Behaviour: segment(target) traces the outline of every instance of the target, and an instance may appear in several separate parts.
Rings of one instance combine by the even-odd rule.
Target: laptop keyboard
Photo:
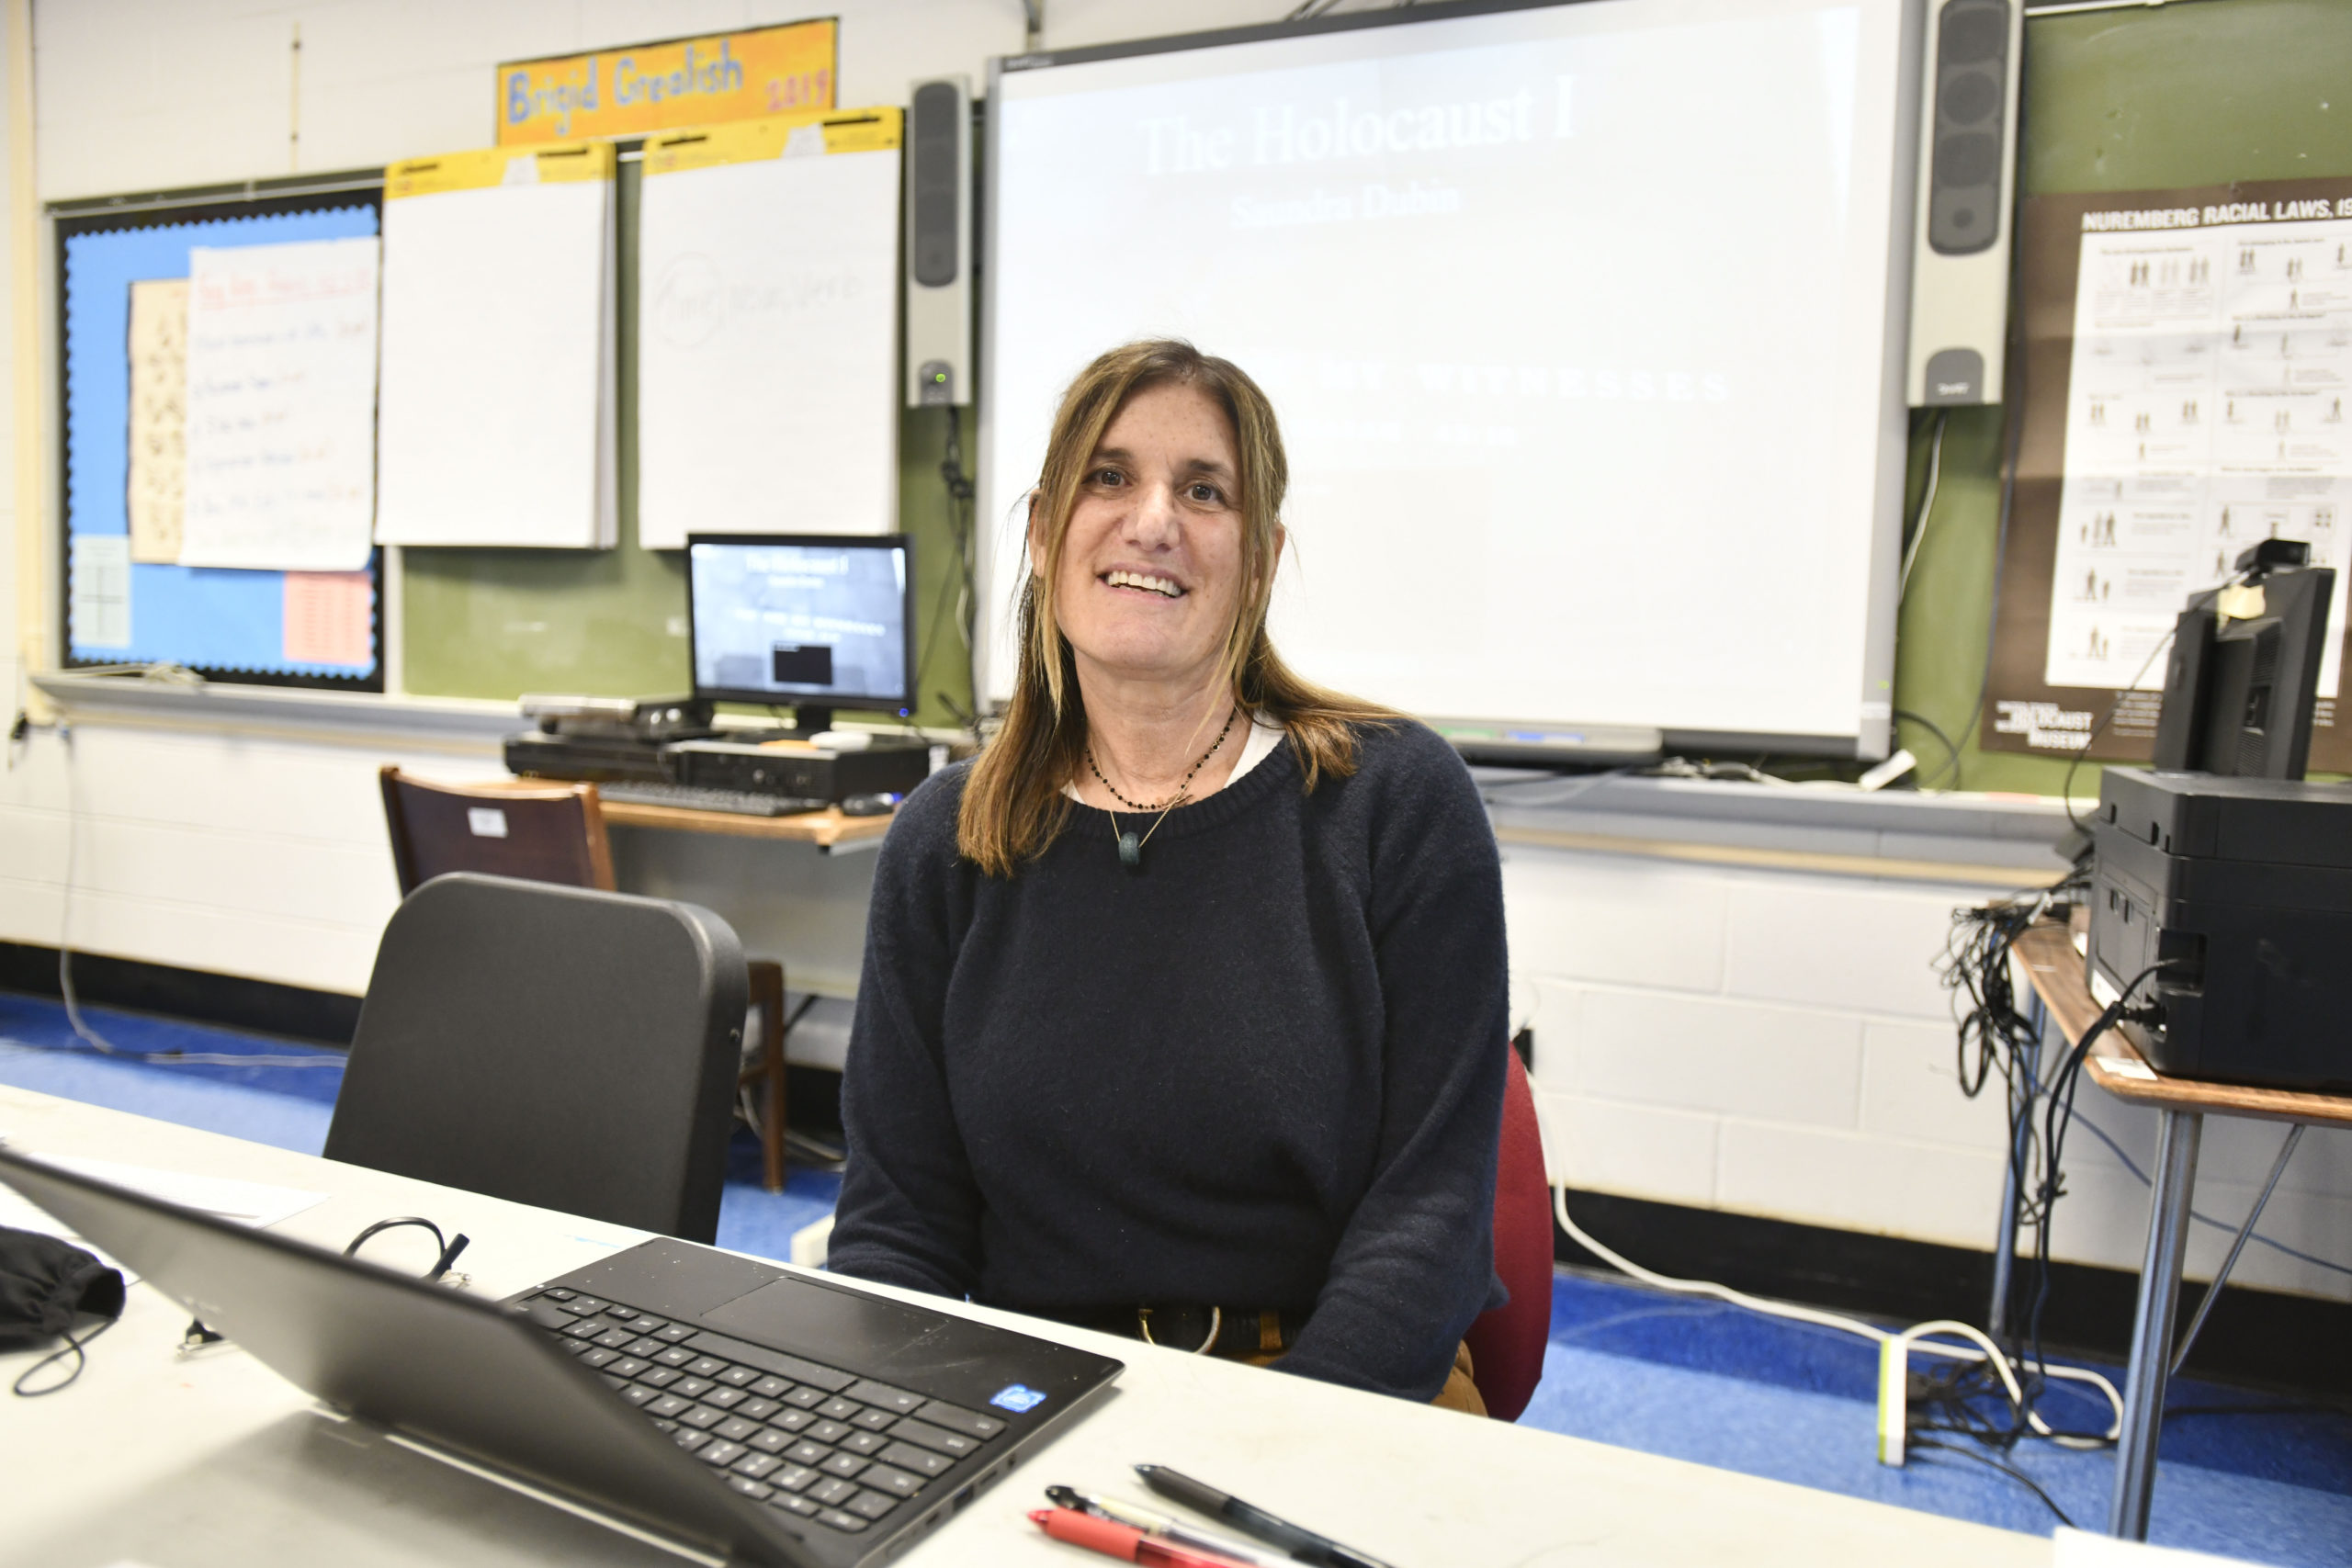
[[[829,802],[812,797],[798,797],[767,793],[645,781],[599,783],[600,798],[619,803],[661,806],[763,818],[797,815],[824,810]]]
[[[528,1314],[683,1448],[720,1473],[736,1491],[786,1513],[853,1536],[879,1523],[902,1503],[916,1499],[959,1461],[986,1450],[1005,1429],[1004,1421],[777,1351],[561,1288],[549,1288],[521,1303]]]

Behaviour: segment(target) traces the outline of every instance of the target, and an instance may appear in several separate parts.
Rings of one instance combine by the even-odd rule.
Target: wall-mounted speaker
[[[972,400],[973,355],[971,314],[972,202],[971,118],[968,79],[959,75],[915,82],[908,118],[903,251],[906,271],[905,341],[908,406],[966,405]]]
[[[1908,365],[1908,401],[1914,406],[1987,405],[2002,400],[2023,10],[2020,0],[1928,0]]]

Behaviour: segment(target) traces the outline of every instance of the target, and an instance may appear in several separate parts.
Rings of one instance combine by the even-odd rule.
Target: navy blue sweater
[[[1110,813],[1071,803],[1071,823],[1041,858],[1010,879],[987,877],[956,852],[956,819],[966,768],[943,771],[906,802],[880,852],[843,1097],[850,1157],[830,1250],[833,1270],[1047,1315],[1153,1303],[1283,1309],[1307,1316],[1284,1370],[1421,1401],[1436,1395],[1471,1319],[1505,1295],[1492,1273],[1491,1220],[1507,1044],[1506,956],[1498,849],[1471,778],[1451,748],[1423,726],[1363,729],[1357,773],[1306,792],[1287,744],[1219,794],[1169,814],[1133,874],[1118,863]]]

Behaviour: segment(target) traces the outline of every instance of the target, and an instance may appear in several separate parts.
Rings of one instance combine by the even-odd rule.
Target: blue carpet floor
[[[2047,1534],[2056,1521],[2049,1507],[2019,1483],[1965,1453],[1918,1452],[1900,1470],[1874,1462],[1875,1347],[1857,1337],[1564,1270],[1557,1276],[1544,1381],[1520,1424],[2016,1530]],[[2352,1568],[2352,1412],[2288,1404],[2270,1396],[2180,1380],[2171,1389],[2150,1534],[2154,1541],[2293,1568]],[[305,1152],[321,1150],[340,1077],[339,1055],[229,1032],[103,1010],[85,1010],[87,1021],[122,1051],[326,1059],[325,1066],[156,1065],[108,1059],[76,1043],[57,1003],[0,992],[0,1081]],[[792,1234],[831,1212],[839,1177],[795,1166],[784,1194],[760,1189],[756,1142],[738,1133],[721,1210],[719,1245],[763,1256],[788,1258]],[[2080,1526],[2104,1528],[2113,1457],[2028,1442],[2007,1457]],[[2104,1402],[2061,1393],[2044,1406],[2052,1419],[2093,1427],[2104,1422]]]

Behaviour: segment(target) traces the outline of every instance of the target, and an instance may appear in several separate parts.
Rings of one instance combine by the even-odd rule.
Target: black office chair
[[[707,1243],[715,1236],[747,995],[746,967],[735,931],[712,912],[684,903],[467,873],[449,873],[421,886],[396,909],[380,943],[324,1150],[325,1156],[490,1195]]]
[[[437,874],[464,870],[614,891],[616,881],[597,785],[524,778],[452,784],[425,781],[389,764],[379,773],[399,886],[404,897]],[[746,1112],[762,1139],[764,1185],[776,1193],[786,1187],[786,1070],[783,1044],[786,1029],[784,968],[778,960],[753,958],[747,961],[750,994],[758,1010],[759,1036],[738,1077],[738,1094],[760,1091],[757,1117]]]

